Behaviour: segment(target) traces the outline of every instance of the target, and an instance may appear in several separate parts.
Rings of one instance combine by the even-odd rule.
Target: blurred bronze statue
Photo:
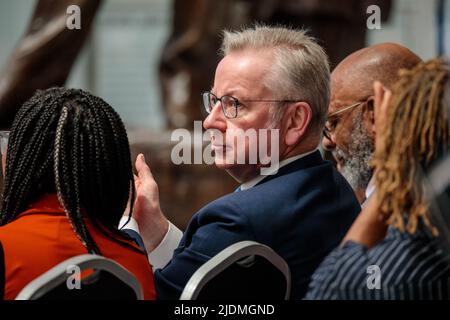
[[[259,21],[268,24],[281,24],[308,28],[326,49],[333,67],[350,53],[365,46],[367,6],[374,4],[380,7],[383,21],[387,19],[392,0],[198,0],[173,0],[173,18],[171,34],[164,48],[160,65],[160,72],[162,99],[167,117],[167,129],[183,127],[192,129],[194,120],[203,120],[200,95],[201,91],[210,89],[216,66],[220,58],[218,53],[223,29],[235,29]],[[9,128],[17,110],[36,90],[64,84],[78,54],[89,34],[95,15],[101,4],[102,0],[38,0],[27,30],[0,74],[0,130]],[[152,162],[157,177],[160,181],[162,206],[166,212],[184,213],[168,216],[178,226],[183,228],[191,215],[206,203],[234,189],[236,184],[230,177],[211,166],[177,166],[167,161],[172,146],[168,139],[155,134],[153,139],[146,138],[145,142],[132,145],[133,155],[143,151]],[[67,7],[77,5],[81,10],[81,29],[70,29],[65,25],[68,17]]]
[[[169,128],[185,127],[191,129],[195,120],[201,120],[204,116],[201,109],[200,93],[204,90],[208,90],[214,75],[214,69],[219,60],[218,50],[223,29],[235,29],[258,21],[268,24],[277,24],[290,25],[298,28],[303,27],[310,30],[311,35],[319,39],[319,43],[325,47],[333,67],[349,54],[365,46],[366,22],[369,15],[366,11],[369,5],[378,5],[381,13],[381,21],[386,21],[390,12],[391,0],[214,0],[174,0],[173,21],[171,35],[164,49],[160,66],[160,75],[163,101],[167,116],[167,123]]]
[[[38,89],[63,85],[79,52],[89,33],[92,22],[102,0],[38,0],[27,30],[15,49],[0,76],[0,129],[9,128],[16,112],[24,101],[28,99]],[[81,15],[81,29],[69,29],[66,22],[70,16],[67,9],[71,5],[79,6]]]
[[[376,5],[380,6],[382,21],[387,20],[392,0],[221,0],[217,1],[207,0],[173,0],[173,22],[171,35],[164,49],[160,66],[160,73],[163,101],[167,116],[169,128],[184,127],[190,128],[194,120],[200,120],[203,116],[200,106],[200,92],[207,89],[211,83],[215,67],[219,59],[218,52],[222,29],[234,29],[258,21],[271,24],[281,24],[310,29],[311,34],[319,39],[321,44],[327,49],[333,67],[350,53],[365,45],[367,10],[368,5]],[[0,128],[7,128],[11,123],[16,110],[36,89],[63,84],[67,78],[76,57],[87,37],[94,17],[102,0],[39,0],[27,30],[0,76]],[[66,22],[68,15],[66,11],[70,5],[76,5],[80,7],[82,15],[82,29],[67,29]]]

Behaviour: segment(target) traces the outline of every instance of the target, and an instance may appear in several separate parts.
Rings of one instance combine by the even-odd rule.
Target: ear
[[[287,146],[295,146],[304,137],[305,133],[309,126],[311,122],[312,118],[312,111],[310,105],[306,102],[297,102],[290,105],[287,109],[285,113],[284,121],[284,125],[283,125],[285,133],[284,139]]]

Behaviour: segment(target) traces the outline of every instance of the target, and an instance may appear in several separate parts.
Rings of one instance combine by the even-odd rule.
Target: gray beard
[[[338,147],[332,152],[334,157],[337,159],[341,159],[342,163],[340,170],[341,173],[349,183],[354,190],[366,190],[372,175],[370,164],[374,151],[374,143],[363,126],[362,121],[362,111],[360,114],[354,118],[353,125],[353,129],[350,135],[350,142],[348,146],[348,151],[344,151]]]

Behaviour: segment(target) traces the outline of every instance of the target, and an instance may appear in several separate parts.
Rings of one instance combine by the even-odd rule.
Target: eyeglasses
[[[203,105],[207,113],[210,114],[214,107],[219,101],[221,102],[222,110],[226,118],[232,119],[237,117],[238,113],[238,107],[243,106],[242,102],[278,102],[282,103],[293,102],[298,102],[303,100],[246,100],[240,101],[236,98],[232,96],[225,95],[220,98],[208,91],[206,91],[201,94],[202,95]]]
[[[327,120],[323,131],[323,135],[328,139],[331,140],[331,135],[335,130],[337,125],[337,121],[340,117],[339,116],[346,112],[355,108],[367,102],[367,100],[363,100],[365,101],[360,101],[348,106],[346,106],[332,113],[327,116]]]
[[[6,153],[8,141],[9,139],[10,131],[0,131],[0,150],[2,155],[4,155]]]

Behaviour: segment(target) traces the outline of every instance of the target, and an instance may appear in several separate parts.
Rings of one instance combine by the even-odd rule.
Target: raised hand
[[[144,154],[139,154],[136,159],[135,165],[137,173],[135,177],[136,199],[134,205],[133,215],[137,221],[141,235],[143,239],[147,252],[151,252],[163,239],[168,229],[169,224],[167,219],[162,212],[160,207],[158,186],[152,175],[150,168],[145,161]]]

